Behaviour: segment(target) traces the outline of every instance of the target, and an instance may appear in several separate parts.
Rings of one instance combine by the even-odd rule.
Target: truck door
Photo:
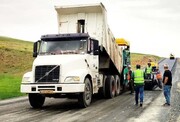
[[[92,72],[96,74],[97,72],[98,74],[99,64],[99,59],[98,61],[99,57],[98,55],[99,53],[99,48],[98,41],[96,40],[91,39],[89,40],[90,42],[90,46],[89,44],[90,48],[90,52],[89,50],[90,56],[89,60],[90,66],[90,68]]]
[[[98,41],[96,40],[90,39],[89,41],[88,48],[89,52],[88,50],[89,56],[88,60],[89,64],[89,68],[91,72],[92,77],[93,87],[94,92],[97,92],[98,90],[98,85],[99,69],[99,48]]]
[[[97,93],[98,87],[97,88],[98,84],[99,70],[99,57],[98,53],[99,49],[98,41],[93,39],[89,39],[88,42],[88,53],[89,55],[87,59],[87,64],[89,65],[89,69],[91,73],[93,85],[94,92],[95,90]]]

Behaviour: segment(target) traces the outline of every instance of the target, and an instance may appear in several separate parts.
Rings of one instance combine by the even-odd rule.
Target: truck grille
[[[48,82],[52,83],[56,83],[59,82],[59,75],[60,69],[59,71],[60,66],[56,65],[47,65],[49,66],[45,65],[47,66],[36,66],[35,71],[35,82],[42,83],[50,83]]]

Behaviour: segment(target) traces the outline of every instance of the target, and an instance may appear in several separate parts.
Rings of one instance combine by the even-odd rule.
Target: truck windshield
[[[41,44],[39,54],[42,55],[52,55],[67,54],[83,54],[87,53],[87,40],[85,39],[80,39],[64,40],[60,39],[62,40],[53,40],[55,41],[51,40],[51,41],[49,40],[45,41],[43,40]]]

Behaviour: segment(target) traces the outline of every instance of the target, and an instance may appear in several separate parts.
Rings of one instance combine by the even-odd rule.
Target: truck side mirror
[[[93,53],[95,55],[99,55],[99,42],[96,40],[92,40],[94,41],[93,46],[94,44]]]
[[[38,49],[39,43],[41,41],[38,41],[34,43],[33,48],[33,57],[37,57],[38,53]]]

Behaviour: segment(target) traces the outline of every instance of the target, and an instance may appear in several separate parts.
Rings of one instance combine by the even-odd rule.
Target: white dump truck
[[[59,98],[65,97],[69,98],[73,97],[78,99],[78,102],[81,107],[85,107],[89,106],[92,100],[92,95],[98,93],[108,98],[112,98],[115,96],[119,95],[122,82],[121,75],[123,68],[122,50],[115,41],[115,39],[111,31],[108,26],[107,21],[106,10],[102,3],[97,4],[82,5],[66,6],[59,6],[54,8],[57,12],[58,22],[58,26],[59,34],[54,34],[42,35],[40,40],[34,43],[33,55],[35,59],[33,63],[32,70],[33,71],[25,73],[22,80],[21,89],[21,93],[27,93],[29,98],[30,105],[34,108],[39,108],[43,106],[46,97],[50,97]]]

